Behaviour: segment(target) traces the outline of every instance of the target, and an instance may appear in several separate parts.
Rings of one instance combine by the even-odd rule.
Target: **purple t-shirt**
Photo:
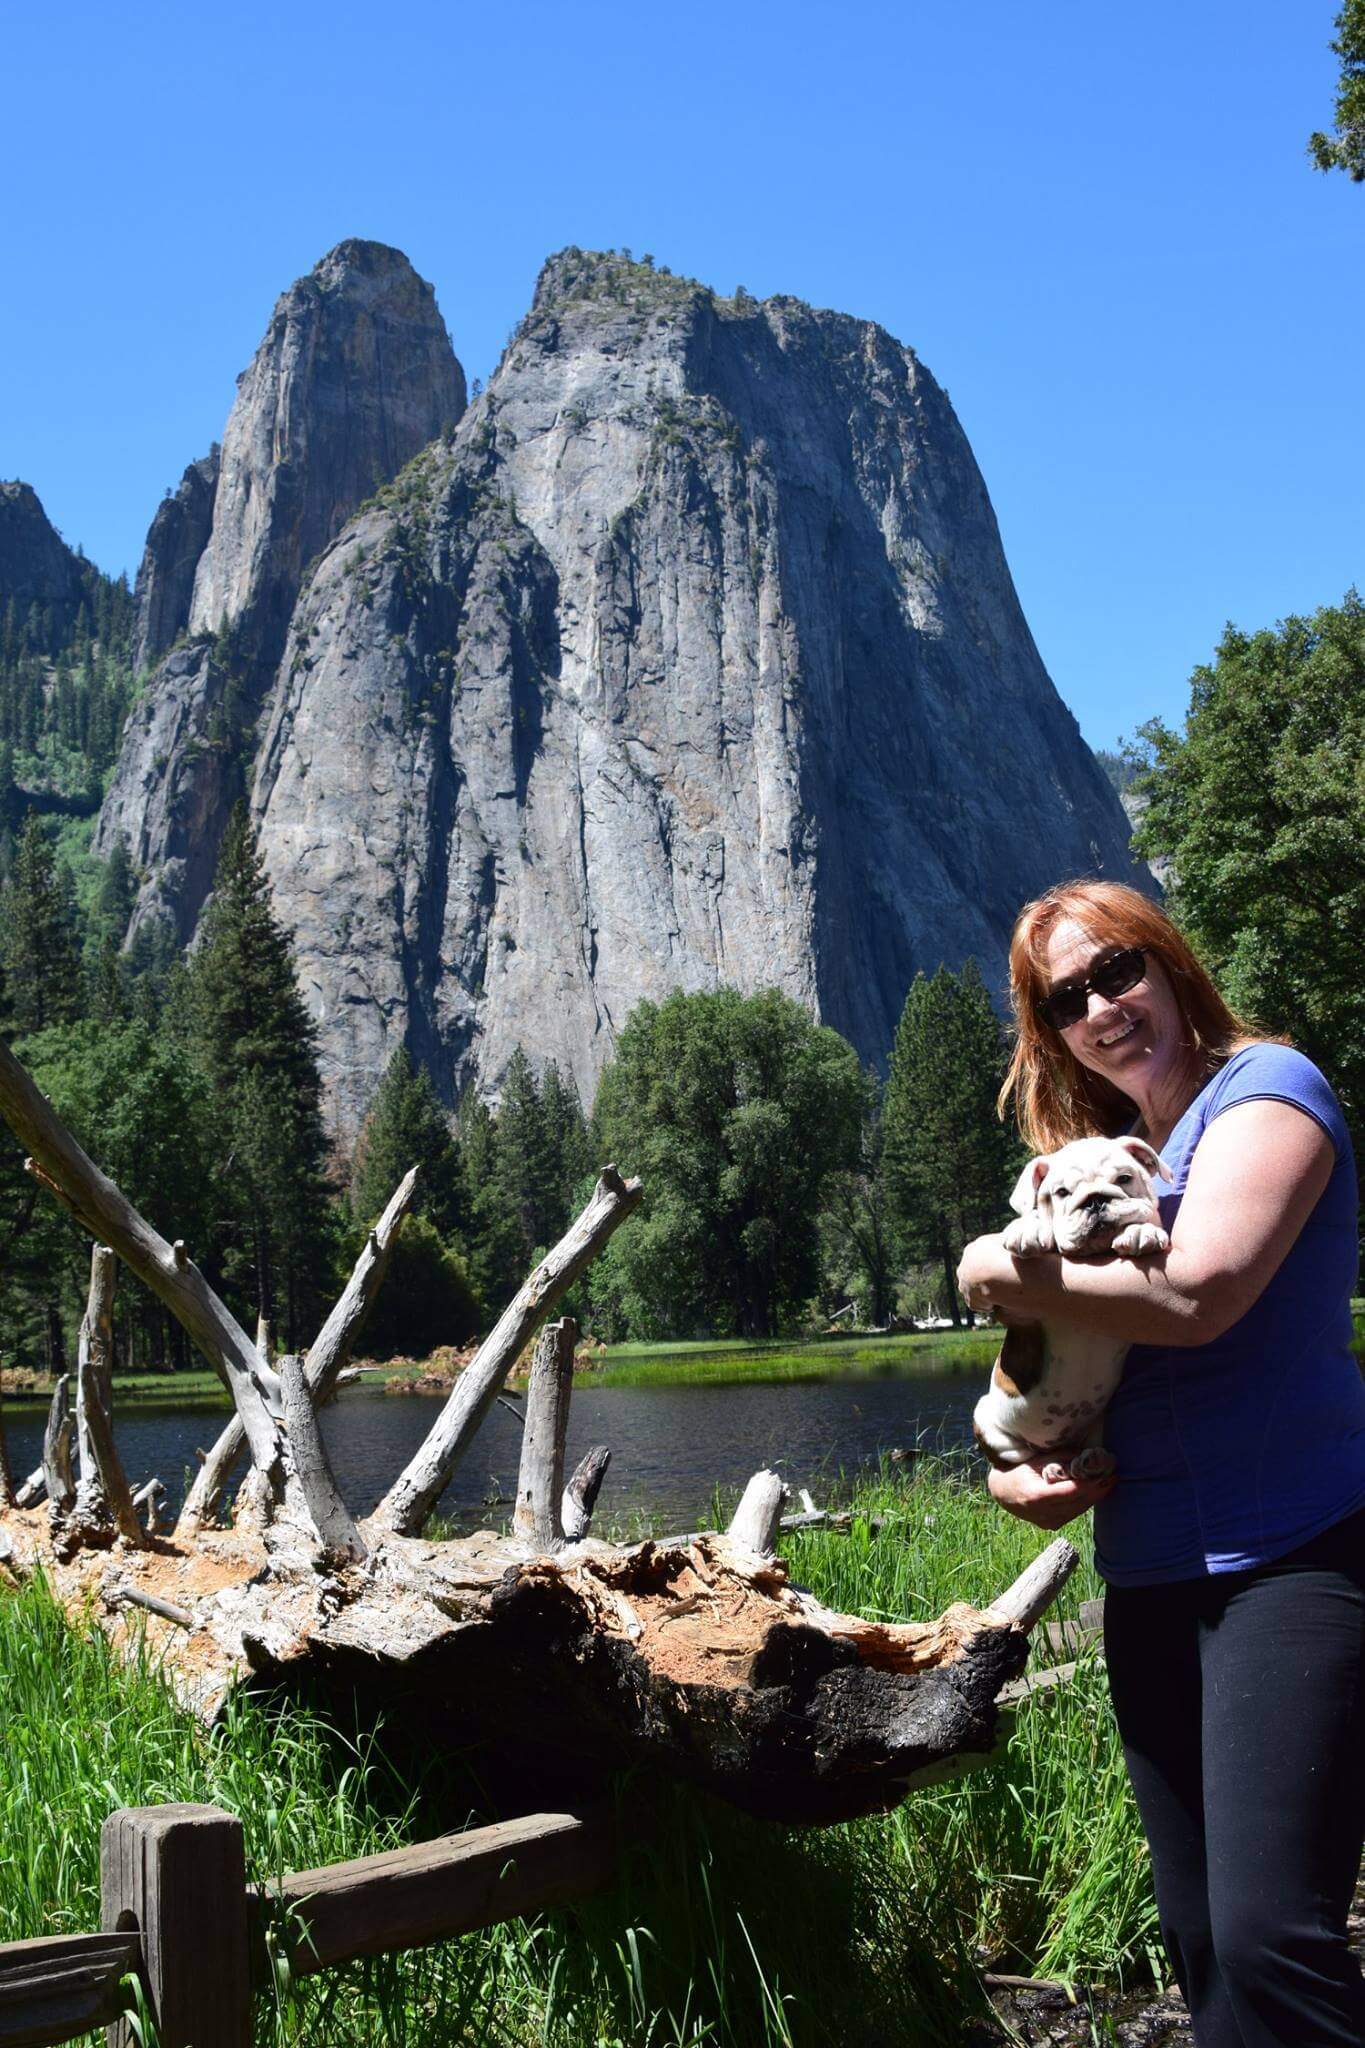
[[[1350,1306],[1358,1259],[1356,1175],[1349,1137],[1337,1097],[1314,1064],[1293,1048],[1261,1043],[1239,1052],[1215,1073],[1181,1118],[1162,1150],[1173,1180],[1157,1184],[1162,1217],[1169,1230],[1179,1210],[1193,1156],[1207,1124],[1236,1104],[1265,1097],[1289,1102],[1312,1117],[1332,1139],[1337,1159],[1330,1181],[1289,1253],[1251,1309],[1219,1338],[1197,1347],[1133,1346],[1106,1418],[1105,1441],[1118,1463],[1118,1483],[1094,1513],[1096,1563],[1103,1578],[1118,1585],[1163,1583],[1249,1568],[1285,1555],[1365,1504],[1365,1385],[1353,1354]]]

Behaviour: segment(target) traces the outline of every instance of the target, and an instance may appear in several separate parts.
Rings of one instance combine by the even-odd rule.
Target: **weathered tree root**
[[[154,1630],[180,1694],[209,1717],[244,1678],[352,1692],[448,1739],[491,1738],[528,1766],[553,1754],[579,1775],[643,1761],[781,1821],[832,1822],[895,1805],[918,1774],[994,1748],[997,1694],[1024,1666],[1027,1631],[1077,1561],[1068,1544],[1056,1543],[987,1611],[957,1605],[933,1623],[890,1625],[832,1613],[791,1584],[773,1552],[786,1489],[772,1471],[752,1478],[726,1537],[708,1532],[619,1548],[584,1539],[609,1452],[598,1445],[563,1487],[563,1452],[575,1332],[567,1321],[546,1331],[528,1393],[516,1532],[429,1544],[416,1535],[522,1351],[568,1288],[642,1199],[643,1188],[606,1165],[582,1213],[537,1264],[462,1373],[426,1438],[362,1528],[339,1493],[314,1412],[342,1371],[416,1186],[412,1172],[395,1194],[308,1356],[271,1363],[265,1325],[254,1344],[187,1257],[183,1243],[161,1238],[85,1155],[6,1048],[0,1045],[0,1109],[31,1151],[34,1175],[164,1299],[225,1381],[237,1413],[209,1455],[172,1538],[142,1532],[113,1445],[107,1375],[113,1254],[97,1247],[82,1358],[84,1511],[76,1513],[65,1383],[53,1403],[40,1478],[49,1509],[0,1509],[0,1556],[17,1576],[43,1568],[72,1614],[95,1615],[118,1643]],[[244,1447],[253,1461],[231,1531],[209,1526],[232,1464]]]
[[[246,1679],[288,1689],[316,1684],[331,1698],[351,1694],[441,1741],[490,1740],[572,1778],[642,1762],[706,1787],[750,1811],[787,1822],[828,1823],[888,1808],[904,1797],[916,1774],[995,1746],[998,1693],[1026,1662],[1026,1632],[995,1614],[960,1604],[934,1622],[890,1625],[832,1613],[790,1583],[783,1561],[759,1557],[718,1533],[619,1548],[591,1540],[544,1556],[488,1531],[444,1544],[387,1536],[361,1561],[329,1572],[283,1570],[252,1537],[205,1531],[191,1549],[166,1540],[116,1561],[87,1552],[62,1565],[46,1550],[41,1514],[4,1516],[20,1571],[41,1561],[71,1607],[98,1596],[111,1634],[152,1627],[172,1681],[201,1714],[214,1715],[234,1685]],[[142,1618],[153,1600],[176,1608],[175,1627]],[[1054,1591],[1068,1564],[1054,1558]]]

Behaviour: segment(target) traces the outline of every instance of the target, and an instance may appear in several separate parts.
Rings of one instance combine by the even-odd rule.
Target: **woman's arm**
[[[1288,1253],[1328,1184],[1336,1157],[1330,1137],[1310,1115],[1279,1099],[1257,1099],[1238,1104],[1211,1122],[1198,1143],[1168,1252],[1135,1259],[1107,1256],[1085,1260],[1051,1255],[1014,1259],[998,1237],[982,1237],[968,1246],[958,1271],[959,1286],[972,1308],[996,1307],[1010,1320],[1061,1318],[1072,1324],[1138,1342],[1177,1346],[1201,1345],[1221,1335],[1253,1305]]]

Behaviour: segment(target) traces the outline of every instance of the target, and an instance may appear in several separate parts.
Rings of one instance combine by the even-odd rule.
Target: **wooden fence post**
[[[104,1823],[101,1842],[103,1923],[107,1932],[135,1929],[141,1934],[143,1976],[161,2048],[249,2048],[251,2029],[250,1951],[242,1826],[237,1818],[215,1807],[195,1804],[170,1804],[115,1812]],[[133,2048],[134,2036],[125,2022],[108,2029],[109,2048]]]

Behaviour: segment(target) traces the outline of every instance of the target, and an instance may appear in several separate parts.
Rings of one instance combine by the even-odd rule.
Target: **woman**
[[[1094,1507],[1096,1563],[1107,1583],[1105,1637],[1110,1690],[1151,1855],[1163,1934],[1202,2048],[1304,2048],[1365,2042],[1365,1992],[1344,1933],[1365,1830],[1365,1389],[1350,1348],[1358,1215],[1354,1163],[1340,1108],[1318,1069],[1288,1045],[1252,1035],[1226,1006],[1170,919],[1136,890],[1085,881],[1054,889],[1020,913],[1010,952],[1018,1041],[1008,1081],[1026,1140],[1040,1152],[1082,1135],[1138,1133],[1169,1165],[1169,1191],[1158,1188],[1171,1250],[1148,1259],[1011,1258],[996,1236],[969,1245],[958,1276],[967,1300],[1017,1321],[1044,1314],[1133,1341],[1105,1429],[1117,1471],[1103,1482],[1044,1481],[1042,1460],[989,1476],[992,1495],[1013,1514],[1052,1530]]]

